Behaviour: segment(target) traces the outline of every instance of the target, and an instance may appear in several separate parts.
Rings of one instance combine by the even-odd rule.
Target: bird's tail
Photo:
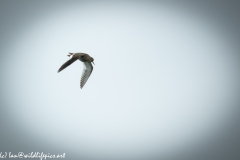
[[[69,52],[69,54],[67,56],[69,57],[73,55],[74,53]]]

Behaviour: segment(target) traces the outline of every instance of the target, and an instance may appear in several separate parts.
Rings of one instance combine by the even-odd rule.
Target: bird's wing
[[[91,63],[92,62],[83,62],[83,70],[81,79],[80,83],[80,87],[83,88],[83,87],[87,81],[91,74],[93,69],[93,67]]]
[[[73,57],[66,62],[59,68],[58,72],[62,71],[64,69],[77,60],[79,58],[73,58]]]

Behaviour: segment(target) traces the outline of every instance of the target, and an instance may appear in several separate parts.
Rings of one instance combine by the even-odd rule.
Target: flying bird
[[[94,59],[92,57],[85,53],[72,53],[68,52],[70,53],[66,56],[68,56],[72,58],[70,59],[66,62],[59,68],[58,73],[70,65],[77,60],[81,60],[79,61],[83,62],[83,70],[80,82],[80,88],[82,89],[85,84],[90,76],[92,72],[93,68],[92,63],[91,65],[91,61],[94,65]]]

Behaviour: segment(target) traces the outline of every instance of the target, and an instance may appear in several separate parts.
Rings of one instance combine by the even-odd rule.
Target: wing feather
[[[91,62],[83,62],[83,70],[80,82],[80,87],[83,88],[83,87],[87,81],[91,74],[93,70],[93,66],[92,66]]]
[[[59,68],[58,72],[62,71],[64,69],[77,60],[77,58],[73,58],[73,57],[66,62]]]

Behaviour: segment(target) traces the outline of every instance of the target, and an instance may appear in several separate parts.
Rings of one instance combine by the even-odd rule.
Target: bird
[[[68,52],[70,53],[66,56],[68,56],[72,58],[67,61],[59,68],[58,73],[60,72],[67,67],[77,60],[81,60],[79,61],[83,62],[83,70],[80,82],[80,88],[82,89],[84,85],[85,85],[93,70],[93,65],[92,67],[91,61],[95,66],[94,62],[94,58],[93,58],[87,54],[85,53],[74,53]]]

